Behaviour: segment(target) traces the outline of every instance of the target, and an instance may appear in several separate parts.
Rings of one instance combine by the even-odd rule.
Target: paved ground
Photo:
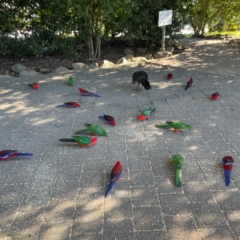
[[[33,157],[0,162],[0,239],[69,240],[83,239],[88,240],[173,240],[182,239],[225,240],[240,239],[240,166],[239,162],[240,148],[240,76],[236,75],[240,69],[239,53],[228,55],[229,59],[221,57],[217,49],[212,57],[218,62],[210,69],[204,62],[204,55],[199,56],[204,64],[196,66],[193,59],[189,57],[187,65],[183,57],[163,61],[172,68],[162,67],[155,62],[142,68],[148,73],[152,86],[152,90],[135,93],[131,84],[131,76],[138,68],[124,66],[120,68],[64,72],[58,75],[47,75],[37,78],[12,78],[0,75],[0,149],[15,149],[34,153]],[[108,137],[99,137],[99,142],[87,150],[74,145],[61,143],[57,140],[64,137],[70,137],[74,131],[82,129],[84,123],[92,123],[102,125],[108,132]],[[121,160],[124,170],[124,174],[109,197],[105,199],[104,195],[110,171],[117,160]],[[174,174],[170,159],[173,153],[180,153],[186,158],[183,170],[183,187],[179,188],[174,186]],[[154,128],[155,124],[167,121],[178,120],[191,124],[194,130],[180,133]],[[225,155],[231,155],[235,160],[231,185],[225,188],[221,160]],[[137,122],[138,111],[149,107],[152,103],[158,109],[151,117],[151,121]],[[118,126],[112,127],[104,124],[97,116],[103,113],[114,115]],[[78,90],[80,86],[99,93],[102,98],[85,98],[80,96]],[[75,109],[54,108],[58,104],[69,100],[81,102],[81,108]],[[66,80],[71,73],[78,83],[73,88],[67,85]],[[41,89],[37,90],[28,89],[27,83],[39,81]],[[191,76],[194,80],[194,86],[185,92],[183,88]],[[221,96],[218,101],[210,101],[210,95],[218,90]],[[229,73],[229,63],[233,57],[237,66]],[[171,71],[174,76],[172,81],[166,80],[166,75]]]

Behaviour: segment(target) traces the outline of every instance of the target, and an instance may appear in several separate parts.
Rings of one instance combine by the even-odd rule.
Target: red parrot
[[[224,169],[225,185],[228,186],[229,186],[231,180],[231,176],[234,160],[231,156],[225,156],[222,160],[223,165]]]
[[[187,83],[187,87],[186,85],[185,91],[190,87],[193,85],[193,79],[192,76],[188,82]]]
[[[99,95],[93,93],[82,88],[79,88],[80,94],[83,96],[87,96],[100,97]]]
[[[111,116],[107,115],[102,115],[104,116],[99,116],[99,118],[103,119],[108,123],[113,126],[117,126],[116,125],[115,119]]]
[[[75,108],[80,107],[80,104],[76,102],[66,102],[62,104],[55,107],[62,107]]]
[[[173,76],[172,73],[169,73],[167,77],[169,81],[170,80],[174,77]]]
[[[0,153],[0,160],[4,160],[6,161],[10,159],[11,158],[18,157],[29,156],[33,156],[33,154],[31,153],[19,153],[18,150],[1,150]]]
[[[109,184],[107,190],[105,194],[105,196],[106,198],[111,191],[112,191],[120,177],[121,177],[122,173],[122,165],[120,161],[117,161],[114,167],[112,168],[110,178]]]
[[[212,98],[213,100],[217,100],[219,97],[219,93],[217,92],[212,94]]]
[[[39,89],[39,84],[37,83],[32,83],[27,86],[29,86],[33,88],[34,89]]]

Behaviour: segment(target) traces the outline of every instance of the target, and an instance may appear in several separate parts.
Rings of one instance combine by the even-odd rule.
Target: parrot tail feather
[[[105,194],[105,197],[107,197],[111,191],[112,191],[116,184],[116,180],[115,182],[109,182],[109,184],[107,190]]]
[[[228,170],[224,169],[225,184],[227,186],[229,186],[231,180],[231,176],[232,170]]]
[[[31,153],[17,153],[16,157],[17,155],[19,157],[24,156],[33,156],[33,154]]]
[[[62,107],[66,105],[62,104],[60,105],[55,106],[57,107]]]
[[[79,134],[88,132],[88,129],[84,129],[76,132],[73,133],[75,134]]]
[[[59,139],[59,141],[64,142],[78,142],[74,139],[69,139],[71,138],[67,139]]]
[[[99,116],[99,118],[104,119],[105,119],[104,116]]]
[[[161,125],[155,125],[155,127],[160,128],[170,128],[172,127],[167,124],[163,124]]]

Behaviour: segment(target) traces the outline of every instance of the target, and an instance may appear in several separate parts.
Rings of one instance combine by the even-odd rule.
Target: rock
[[[146,54],[145,57],[148,61],[149,60],[153,59],[153,58],[152,54]]]
[[[139,62],[144,62],[149,61],[144,57],[135,57],[131,59],[133,60],[131,61],[136,62],[136,61]]]
[[[83,69],[87,69],[89,66],[86,64],[78,62],[79,63],[73,63],[73,68],[74,70]]]
[[[127,48],[124,50],[124,54],[126,55],[129,54],[133,54],[133,51],[131,49]]]
[[[143,48],[138,48],[137,50],[137,54],[138,53],[142,55],[146,53],[146,50]]]
[[[63,59],[61,63],[62,66],[66,67],[70,70],[73,70],[73,62],[67,59]]]
[[[27,68],[27,67],[21,64],[14,64],[16,65],[12,66],[11,70],[17,73],[19,73],[26,70]]]
[[[129,63],[129,61],[127,61],[127,59],[123,57],[119,59],[116,63],[117,64]]]
[[[129,61],[130,60],[131,62],[132,58],[134,58],[134,55],[132,54],[126,54],[128,55],[124,56],[125,59]]]
[[[41,68],[39,71],[44,74],[46,74],[50,72],[52,70],[48,68]]]
[[[161,58],[169,57],[173,55],[172,53],[167,51],[162,51],[164,52],[160,51],[162,52],[156,52],[153,56],[154,59]]]
[[[69,71],[69,69],[65,67],[61,66],[59,67],[53,71],[57,73],[68,71]]]
[[[172,47],[173,46],[175,50],[184,50],[185,48],[185,46],[178,40],[174,39],[172,43]]]
[[[24,70],[26,71],[21,71],[19,75],[20,76],[29,76],[34,77],[32,76],[37,76],[40,74],[33,70]]]
[[[166,51],[171,52],[175,51],[174,50],[174,47],[166,47]]]
[[[105,60],[104,60],[100,62],[99,65],[100,68],[110,68],[114,66],[115,64],[109,61]]]
[[[92,63],[89,65],[89,69],[92,69],[99,68],[99,64],[97,63]]]

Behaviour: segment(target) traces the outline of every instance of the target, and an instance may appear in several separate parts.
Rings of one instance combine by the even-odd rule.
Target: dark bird
[[[138,84],[138,89],[137,87],[136,91],[142,90],[139,88],[140,84],[147,90],[151,89],[151,88],[150,84],[148,80],[148,76],[146,72],[144,71],[136,71],[132,76],[132,83],[133,85],[136,81]]]
[[[185,91],[190,87],[193,85],[193,79],[192,76],[188,82],[187,81],[187,86],[185,87]]]

